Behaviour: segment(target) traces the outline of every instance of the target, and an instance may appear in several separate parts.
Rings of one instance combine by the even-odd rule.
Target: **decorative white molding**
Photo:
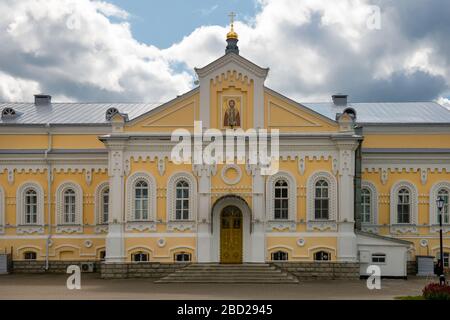
[[[322,231],[327,229],[336,230],[337,228],[336,219],[337,221],[337,182],[335,177],[331,173],[323,171],[313,173],[308,179],[307,186],[307,229],[310,230],[318,229]],[[315,206],[314,202],[315,198],[315,184],[320,180],[324,180],[328,182],[329,188],[328,192],[329,200],[329,219],[326,221],[319,220],[315,220]]]
[[[82,231],[83,217],[83,191],[80,185],[74,182],[70,181],[68,182],[64,182],[59,185],[56,192],[56,212],[57,232],[66,232],[64,233],[80,232]],[[73,189],[75,193],[75,222],[69,224],[64,222],[64,192],[68,189]]]
[[[92,170],[85,170],[85,180],[87,185],[90,186],[92,182]]]
[[[266,216],[266,220],[279,223],[283,222],[290,226],[293,221],[294,225],[294,229],[296,228],[295,223],[297,215],[297,185],[295,177],[289,172],[285,171],[280,171],[273,175],[269,176],[266,182],[266,208],[267,212]],[[285,180],[288,185],[288,221],[278,220],[275,219],[274,211],[275,193],[275,183],[280,180]]]
[[[95,223],[98,225],[108,224],[108,221],[103,221],[103,202],[102,195],[105,189],[109,188],[109,181],[106,181],[101,183],[96,187],[95,194],[94,204],[95,210]],[[110,197],[110,192],[109,195]],[[109,207],[110,209],[110,204]]]
[[[14,182],[14,170],[13,168],[9,168],[8,170],[7,168],[7,179],[9,184],[12,185]]]
[[[306,169],[305,157],[298,157],[298,170],[301,175],[304,175],[304,173]]]
[[[163,238],[161,238],[157,240],[157,243],[158,247],[162,248],[165,247],[166,243],[166,240]]]
[[[36,192],[37,200],[37,222],[29,227],[44,226],[44,191],[42,187],[38,182],[31,182],[26,182],[21,185],[17,190],[16,195],[16,222],[18,226],[27,226],[25,219],[25,194],[28,190],[32,189]]]
[[[378,234],[380,226],[379,225],[371,224],[361,224],[361,230],[365,232],[373,233],[374,234]]]
[[[185,180],[189,185],[189,215],[188,222],[197,220],[197,182],[195,178],[192,174],[185,172],[176,172],[169,177],[167,184],[167,221],[169,222],[176,221],[176,212],[175,208],[176,204],[176,184],[181,180]]]
[[[176,231],[186,231],[188,230],[195,231],[196,227],[196,225],[195,221],[171,221],[167,223],[167,230],[171,232]]]
[[[42,226],[27,226],[23,225],[21,226],[17,226],[16,231],[17,234],[31,234],[35,233],[42,234],[44,233],[44,227]]]
[[[56,233],[69,233],[67,234],[76,233],[82,233],[83,231],[83,227],[80,225],[58,225],[56,228]]]
[[[93,244],[92,240],[88,239],[86,239],[83,243],[86,248],[91,248]]]
[[[126,185],[126,195],[127,203],[126,201],[127,215],[127,221],[131,221],[142,222],[136,220],[134,216],[135,196],[135,186],[138,181],[145,181],[148,186],[148,218],[146,221],[154,222],[156,218],[157,207],[156,190],[156,181],[153,176],[146,172],[136,172],[128,178]]]
[[[439,233],[440,231],[440,226],[437,224],[432,224],[434,225],[430,225],[430,233]],[[450,232],[450,225],[448,224],[443,224],[442,229],[443,233],[447,233]]]
[[[380,179],[383,185],[387,185],[386,184],[388,181],[388,170],[385,168],[383,168],[380,172]]]
[[[108,233],[108,225],[96,225],[94,229],[95,233]]]
[[[242,172],[241,167],[235,164],[226,164],[228,165],[224,165],[221,171],[221,177],[224,182],[229,185],[234,185],[240,182],[240,181],[242,177]],[[232,170],[234,169],[237,173],[237,177],[233,179],[228,179],[226,175],[226,174],[228,170]]]
[[[414,224],[391,224],[390,229],[391,234],[396,234],[414,233],[418,233],[418,230],[416,225]]]
[[[370,222],[368,223],[362,223],[362,225],[374,225],[378,224],[378,194],[376,186],[372,182],[365,180],[363,180],[361,184],[361,189],[368,189],[370,193],[371,202],[371,206],[370,210],[371,210]]]
[[[337,231],[337,223],[334,221],[322,221],[317,220],[315,221],[308,221],[307,224],[307,230],[310,231]]]
[[[132,221],[131,222],[127,222],[125,228],[126,231],[136,231],[143,232],[147,230],[152,232],[156,231],[156,222],[133,221]]]
[[[165,162],[165,158],[161,157],[162,158],[158,158],[158,163],[157,165],[159,174],[161,175],[159,176],[163,176],[165,173],[166,167]]]
[[[296,231],[296,222],[290,221],[278,221],[274,220],[272,221],[268,221],[266,224],[266,231],[272,232],[273,231],[277,232],[278,231],[282,231],[287,230],[292,231]]]
[[[428,171],[426,168],[421,168],[420,171],[421,177],[421,181],[422,185],[425,185],[427,183]]]
[[[436,183],[431,187],[429,195],[429,223],[432,229],[434,230],[433,225],[437,225],[439,221],[438,219],[439,215],[438,210],[436,203],[438,193],[441,189],[445,189],[449,194],[450,197],[450,182],[448,181],[441,181]],[[444,225],[444,221],[443,219],[443,223]]]
[[[408,181],[400,181],[392,186],[390,194],[390,215],[391,231],[396,232],[401,232],[403,233],[413,229],[411,226],[416,226],[418,219],[418,192],[416,186],[412,183]],[[410,199],[411,203],[410,208],[410,222],[403,227],[400,227],[403,225],[398,223],[397,218],[398,193],[402,188],[406,188],[410,193]],[[418,232],[417,231],[416,227],[414,232]]]
[[[306,240],[303,238],[298,238],[296,242],[299,247],[303,247],[306,243]]]

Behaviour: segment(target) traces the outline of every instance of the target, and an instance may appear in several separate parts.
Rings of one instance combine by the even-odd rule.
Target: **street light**
[[[442,211],[444,207],[445,203],[445,199],[441,196],[438,196],[437,200],[436,201],[437,207],[439,211],[439,215],[440,235],[440,268],[439,272],[440,276],[439,277],[440,281],[440,285],[444,285],[445,284],[444,265],[444,261],[443,257],[444,257],[443,250],[443,246],[442,225]]]

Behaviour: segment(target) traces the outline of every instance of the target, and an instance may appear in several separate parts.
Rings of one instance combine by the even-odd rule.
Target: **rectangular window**
[[[385,263],[386,261],[386,255],[384,254],[372,254],[372,263]]]

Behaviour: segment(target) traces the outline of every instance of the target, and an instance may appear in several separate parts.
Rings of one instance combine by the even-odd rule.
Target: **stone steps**
[[[273,283],[281,283],[285,284],[290,283],[298,283],[297,278],[282,270],[274,266],[267,264],[241,264],[237,265],[227,264],[193,264],[172,273],[156,282],[159,283]]]

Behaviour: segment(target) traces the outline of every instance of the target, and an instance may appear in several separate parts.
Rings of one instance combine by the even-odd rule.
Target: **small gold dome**
[[[231,24],[231,29],[227,34],[227,39],[238,39],[238,34],[234,31],[233,24]]]

